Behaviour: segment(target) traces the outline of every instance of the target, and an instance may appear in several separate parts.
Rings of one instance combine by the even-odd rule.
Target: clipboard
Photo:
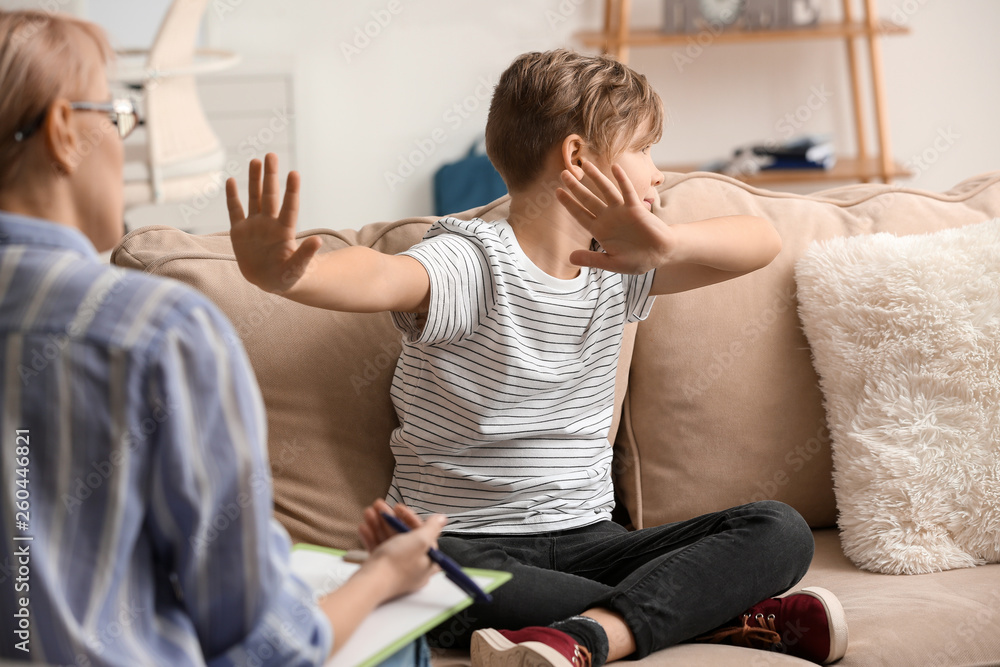
[[[443,572],[437,572],[425,587],[416,592],[390,601],[380,606],[362,622],[348,641],[325,663],[323,667],[371,667],[383,661],[434,627],[471,605],[473,601],[471,597],[446,578]],[[341,586],[361,565],[343,561],[344,551],[301,543],[294,545],[291,556],[291,570],[309,585],[317,599]],[[512,575],[507,572],[469,568],[462,568],[484,591],[490,592],[509,580]]]

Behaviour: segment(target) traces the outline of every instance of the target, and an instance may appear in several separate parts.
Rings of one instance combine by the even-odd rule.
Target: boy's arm
[[[760,217],[740,215],[713,218],[670,226],[677,236],[676,252],[668,262],[657,267],[650,291],[651,295],[676,293],[720,282],[746,274],[768,265],[777,255],[781,248],[780,237],[770,222]]]
[[[630,274],[640,274],[656,269],[650,295],[680,292],[727,280],[756,270],[769,264],[780,251],[782,241],[773,226],[766,220],[751,216],[728,216],[675,225],[668,225],[646,208],[621,168],[613,164],[612,172],[619,184],[613,183],[591,163],[585,161],[583,170],[596,184],[599,192],[595,193],[566,170],[562,175],[566,189],[557,190],[557,197],[575,218],[601,245],[604,252],[577,250],[569,257],[574,264]]]
[[[263,165],[263,187],[261,183],[261,164],[259,160],[251,160],[249,180],[249,216],[245,216],[235,180],[230,177],[226,186],[233,248],[242,274],[252,283],[263,289],[307,305],[334,310],[354,312],[377,312],[389,310],[404,312],[427,312],[430,288],[428,273],[417,260],[406,256],[387,255],[366,247],[352,247],[317,255],[322,242],[316,237],[305,238],[300,244],[295,237],[300,181],[297,172],[289,173],[283,202],[281,198],[277,155],[268,154]]]

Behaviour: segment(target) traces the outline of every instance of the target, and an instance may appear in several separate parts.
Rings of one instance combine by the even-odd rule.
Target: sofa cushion
[[[345,549],[361,546],[356,533],[364,507],[387,493],[393,467],[388,435],[398,425],[388,392],[401,345],[388,313],[370,314],[339,313],[305,306],[258,289],[241,277],[227,232],[197,237],[167,226],[138,228],[124,238],[111,256],[115,264],[178,279],[205,293],[229,317],[243,342],[261,388],[268,415],[270,457],[273,477],[275,513],[294,540]],[[401,252],[419,240],[435,219],[428,217],[367,225],[356,231],[313,230],[299,234],[299,238],[315,235],[323,240],[321,253],[352,245],[363,245],[388,253]],[[635,326],[628,326],[618,369],[615,416],[611,432],[615,434],[623,400]],[[507,215],[506,198],[458,216],[495,220]],[[635,470],[633,461],[622,467]]]
[[[876,574],[858,570],[843,554],[836,529],[814,530],[816,549],[810,570],[794,589],[817,585],[834,592],[843,605],[849,628],[849,642],[846,655],[836,663],[837,667],[981,667],[1000,665],[1000,564],[917,576],[899,576]],[[628,663],[629,667],[806,667],[812,663],[786,655],[733,646],[686,643],[653,653],[642,660]],[[434,652],[434,667],[466,667],[470,664],[468,651],[449,650]]]
[[[760,215],[770,220],[781,234],[784,249],[770,266],[744,277],[684,293],[658,297],[649,318],[639,324],[625,407],[616,445],[623,455],[616,469],[618,489],[635,526],[650,526],[675,521],[758,499],[777,499],[795,506],[813,527],[834,525],[836,512],[831,475],[831,456],[821,393],[798,317],[793,267],[811,241],[839,236],[887,232],[906,235],[982,222],[1000,215],[1000,171],[967,180],[946,193],[933,193],[887,185],[851,185],[807,196],[764,191],[718,174],[667,174],[656,212],[670,223],[680,223],[734,213]]]

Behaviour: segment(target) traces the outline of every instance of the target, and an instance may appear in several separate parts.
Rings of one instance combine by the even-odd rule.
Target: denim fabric
[[[731,620],[757,602],[787,591],[804,576],[812,559],[814,544],[809,526],[794,509],[777,501],[761,501],[671,524],[635,531],[607,521],[562,532],[528,535],[446,535],[439,538],[439,547],[463,566],[512,571],[513,579],[496,590],[492,604],[474,604],[463,613],[461,624],[444,624],[427,635],[433,645],[446,648],[467,646],[473,631],[480,628],[517,629],[529,626],[544,626],[599,606],[621,613],[635,637],[637,650],[633,657],[642,658],[654,651],[688,640]]]

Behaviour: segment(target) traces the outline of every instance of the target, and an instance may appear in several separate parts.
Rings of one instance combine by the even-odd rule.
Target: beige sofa
[[[842,666],[1000,665],[1000,564],[919,576],[888,576],[859,571],[844,555],[838,539],[830,447],[821,394],[796,309],[793,264],[812,240],[884,231],[906,235],[1000,218],[1000,171],[967,180],[946,193],[936,194],[883,185],[852,185],[805,197],[757,190],[721,175],[668,173],[656,212],[671,223],[735,213],[759,214],[773,221],[783,238],[784,250],[768,268],[734,281],[658,299],[649,319],[628,331],[620,363],[614,470],[619,498],[618,520],[637,527],[655,525],[757,499],[774,498],[795,506],[815,528],[816,556],[801,585],[820,585],[838,593],[846,611],[852,638]],[[363,507],[386,492],[393,466],[387,438],[396,421],[387,391],[400,345],[387,314],[362,315],[335,313],[305,307],[262,292],[241,278],[226,235],[192,236],[164,226],[130,232],[113,254],[114,263],[180,279],[207,294],[230,317],[250,356],[268,409],[276,514],[295,540],[346,548],[357,545],[355,530]],[[329,250],[359,243],[393,254],[418,241],[433,219],[416,218],[390,223],[350,222],[358,231],[313,231]],[[648,657],[643,665],[806,665],[790,657],[728,646],[680,645]],[[506,213],[505,199],[466,214],[495,220]],[[437,654],[438,663],[467,661],[467,655],[452,651]]]

